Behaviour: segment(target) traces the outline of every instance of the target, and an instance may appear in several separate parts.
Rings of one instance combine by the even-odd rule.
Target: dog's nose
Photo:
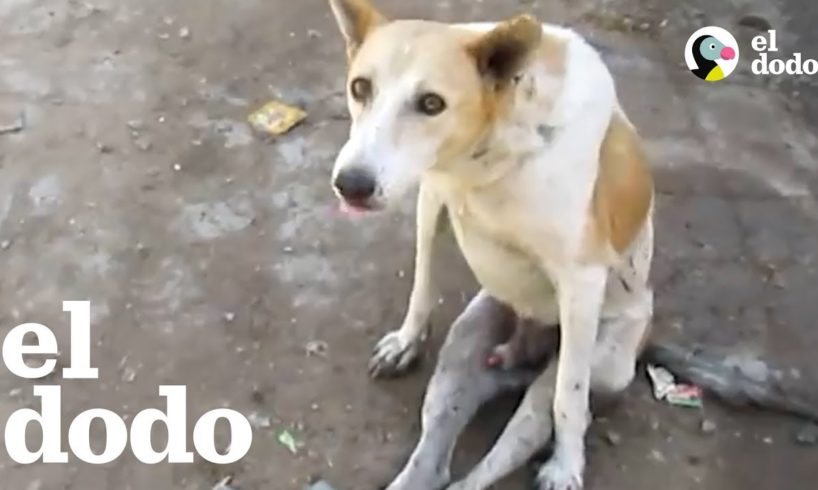
[[[342,171],[335,177],[334,186],[338,191],[346,200],[354,202],[360,202],[365,201],[372,197],[375,192],[376,186],[375,179],[365,170],[358,168],[352,168]]]

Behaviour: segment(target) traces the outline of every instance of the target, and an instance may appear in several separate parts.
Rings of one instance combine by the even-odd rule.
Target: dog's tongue
[[[360,208],[351,205],[344,201],[340,201],[339,205],[339,209],[341,213],[352,216],[359,216],[365,214],[366,211]]]

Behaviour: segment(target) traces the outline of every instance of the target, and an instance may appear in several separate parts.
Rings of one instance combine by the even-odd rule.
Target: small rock
[[[223,479],[218,483],[214,486],[212,490],[239,490],[235,487],[231,486],[233,478],[232,476],[228,476]]]
[[[190,30],[188,27],[184,26],[185,27],[180,28],[179,33],[178,32],[179,37],[183,39],[187,39],[190,38],[191,34]]]
[[[307,343],[305,347],[306,354],[311,357],[314,356],[326,357],[329,348],[327,343],[319,340],[315,340]]]
[[[701,423],[701,429],[702,433],[707,434],[712,434],[716,432],[717,427],[715,422],[709,419],[704,419]]]
[[[318,31],[314,29],[309,29],[307,33],[309,38],[319,38],[321,37],[321,33]]]
[[[272,427],[272,421],[271,417],[260,414],[256,412],[254,412],[248,415],[247,419],[254,428],[261,429],[266,429]]]
[[[2,240],[4,241],[0,242],[0,249],[4,250],[8,250],[11,244],[11,241],[9,240]]]
[[[145,152],[150,151],[153,147],[151,140],[144,136],[140,136],[134,140],[134,145],[140,150]]]
[[[604,436],[606,442],[612,446],[616,446],[620,445],[622,441],[622,436],[617,433],[613,431],[607,431]]]
[[[114,151],[112,147],[102,142],[96,142],[96,147],[99,152],[103,154],[110,154]]]
[[[772,445],[774,442],[773,438],[768,436],[762,439],[763,442],[768,445]]]
[[[664,463],[667,461],[666,458],[661,451],[655,449],[653,450],[652,450],[650,454],[650,458],[657,462]]]
[[[183,170],[182,169],[181,165],[179,163],[175,163],[173,166],[173,170],[178,172],[179,171]]]
[[[233,312],[225,312],[223,316],[224,320],[229,323],[234,321],[237,315]]]
[[[330,484],[323,480],[320,480],[310,485],[305,487],[304,490],[336,490]]]
[[[128,128],[132,130],[133,131],[139,131],[143,130],[145,126],[143,121],[142,120],[134,119],[135,120],[130,120],[126,123]]]
[[[795,438],[795,442],[800,445],[805,446],[813,446],[818,445],[818,425],[810,423],[804,426],[796,433]]]

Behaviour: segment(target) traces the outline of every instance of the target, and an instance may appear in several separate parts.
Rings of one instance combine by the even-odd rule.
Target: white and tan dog
[[[465,327],[475,328],[488,317],[500,322],[508,306],[516,317],[541,325],[559,325],[560,348],[553,388],[554,453],[538,474],[540,489],[581,489],[585,462],[584,437],[589,420],[589,393],[621,393],[634,377],[636,358],[647,334],[654,302],[648,280],[653,248],[653,186],[637,135],[619,104],[612,76],[596,51],[575,32],[521,16],[495,24],[449,24],[412,20],[388,21],[365,0],[329,0],[346,41],[349,59],[348,94],[352,125],[349,139],[336,159],[332,185],[345,206],[363,211],[387,208],[419,184],[414,284],[403,326],[383,337],[370,364],[374,375],[401,373],[417,355],[433,303],[432,254],[439,216],[445,208],[462,253],[483,289],[455,323],[444,350],[456,352],[458,339],[472,338]],[[488,383],[468,395],[471,405],[501,389],[503,373],[487,374],[482,362],[473,361],[452,379],[453,367],[439,368],[429,385],[423,411],[423,435],[405,470],[390,484],[390,490],[436,490],[449,484],[448,466],[454,439],[465,422],[451,413],[462,385]],[[483,472],[448,488],[486,488],[520,461],[494,448],[495,460],[481,463]],[[486,342],[462,340],[464,352],[474,349]],[[549,411],[535,400],[521,409]],[[544,445],[542,433],[530,445]],[[455,362],[442,353],[439,363]]]

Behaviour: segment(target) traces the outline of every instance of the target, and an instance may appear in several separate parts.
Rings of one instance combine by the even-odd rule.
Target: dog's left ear
[[[502,22],[493,29],[468,46],[468,51],[476,60],[478,71],[498,88],[502,88],[511,81],[523,67],[531,54],[535,51],[540,44],[542,37],[542,25],[535,17],[528,15],[521,15]]]
[[[368,0],[329,0],[330,5],[340,29],[346,40],[347,46],[347,53],[350,58],[354,55],[365,39],[375,28],[385,23],[385,18],[372,5]]]

